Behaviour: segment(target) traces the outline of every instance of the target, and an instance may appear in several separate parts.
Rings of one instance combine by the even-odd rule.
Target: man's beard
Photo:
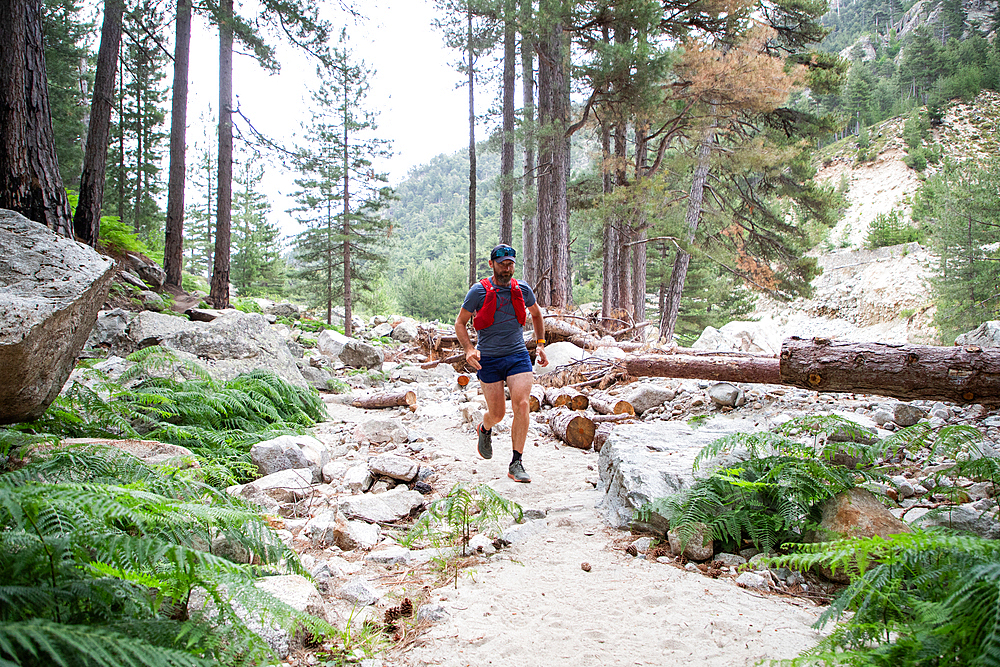
[[[511,273],[502,275],[495,269],[493,278],[496,285],[505,287],[510,285],[510,281],[513,276],[513,271],[509,272]]]

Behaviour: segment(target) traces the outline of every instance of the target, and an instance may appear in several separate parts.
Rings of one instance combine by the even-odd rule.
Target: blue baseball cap
[[[499,244],[492,249],[489,260],[494,261],[498,260],[503,261],[508,260],[515,261],[516,255],[515,249],[506,244]]]

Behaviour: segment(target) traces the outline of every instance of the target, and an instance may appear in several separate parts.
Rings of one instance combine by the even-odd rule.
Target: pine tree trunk
[[[29,219],[45,225],[58,234],[72,238],[72,217],[58,166],[48,96],[42,32],[42,8],[40,0],[0,0],[0,207],[17,211]]]
[[[181,287],[183,263],[184,197],[186,166],[186,123],[189,74],[191,23],[191,0],[177,0],[175,45],[170,140],[170,161],[168,175],[168,197],[165,230],[164,266],[167,286]]]
[[[342,229],[343,239],[343,264],[345,319],[345,335],[353,336],[353,309],[351,285],[351,252],[350,195],[350,173],[349,126],[350,114],[348,94],[349,89],[348,74],[345,68],[342,88],[344,99],[344,105],[342,110],[343,138],[342,148],[343,152],[343,191],[342,195],[343,203],[343,224]]]
[[[539,148],[536,213],[537,219],[537,231],[536,238],[538,279],[535,289],[539,305],[544,306],[552,305],[553,277],[552,236],[555,201],[555,187],[556,169],[553,138],[551,128],[554,119],[553,100],[554,73],[555,63],[552,48],[551,34],[542,34],[538,44],[538,138]]]
[[[522,69],[522,123],[524,130],[524,171],[522,195],[526,203],[533,203],[535,196],[535,149],[536,135],[533,130],[535,121],[534,84],[534,45],[528,31],[532,18],[532,0],[521,0],[521,16],[522,34],[521,47]],[[522,275],[525,282],[536,289],[538,284],[537,217],[536,213],[525,213],[522,222]]]
[[[105,172],[110,131],[110,120],[121,37],[124,0],[106,0],[101,39],[99,50],[84,162],[80,180],[80,194],[74,217],[74,230],[80,241],[96,247],[100,233],[100,221],[105,185]]]
[[[469,221],[469,285],[475,284],[477,278],[477,254],[476,241],[477,225],[476,221],[477,171],[475,137],[474,73],[474,56],[472,38],[472,10],[470,4],[467,9],[467,33],[468,45],[467,54],[468,76],[469,124],[469,205],[468,213]]]
[[[219,141],[216,222],[216,236],[214,266],[211,284],[210,299],[215,307],[220,309],[229,308],[230,253],[232,190],[232,156],[233,150],[232,117],[233,33],[232,24],[233,0],[222,0],[221,4],[219,72],[219,112],[218,137]]]
[[[513,241],[513,190],[515,181],[514,176],[514,108],[516,47],[515,0],[504,0],[504,46],[503,79],[501,163],[501,197],[499,242],[511,245]]]
[[[687,244],[693,243],[700,221],[704,195],[704,187],[710,165],[711,152],[715,136],[715,126],[708,130],[699,147],[696,164],[689,193],[688,205],[685,219],[688,229]],[[661,334],[669,343],[674,333],[682,294],[691,255],[682,249],[678,249],[676,255],[670,282],[664,300],[664,310],[661,316],[660,327]]]
[[[551,39],[554,62],[552,87],[553,101],[553,125],[551,129],[553,144],[553,177],[551,198],[553,210],[551,249],[553,258],[551,276],[552,294],[551,305],[560,308],[566,308],[571,302],[571,287],[569,253],[569,214],[567,196],[570,157],[569,140],[565,135],[570,115],[570,83],[568,43],[563,31],[562,19],[552,27]]]

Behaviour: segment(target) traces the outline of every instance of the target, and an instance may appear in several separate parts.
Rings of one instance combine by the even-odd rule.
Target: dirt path
[[[390,654],[384,664],[410,667],[478,665],[568,665],[752,665],[761,660],[789,658],[816,644],[821,634],[811,628],[822,610],[803,600],[762,595],[736,586],[732,579],[713,579],[677,567],[628,556],[622,549],[632,538],[626,533],[608,528],[595,507],[602,495],[594,486],[598,479],[596,454],[559,446],[541,425],[532,425],[525,454],[526,467],[533,478],[532,484],[516,484],[506,477],[510,436],[502,424],[494,440],[495,459],[483,462],[476,454],[471,428],[453,416],[429,416],[440,408],[418,410],[410,429],[433,437],[421,454],[437,472],[430,480],[442,494],[456,481],[483,481],[528,510],[542,510],[546,516],[523,527],[523,538],[477,565],[462,571],[457,582],[432,591],[424,604],[440,605],[448,615],[430,626],[406,652]]]

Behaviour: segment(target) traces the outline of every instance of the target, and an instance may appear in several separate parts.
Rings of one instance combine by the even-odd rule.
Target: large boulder
[[[384,361],[384,354],[380,349],[369,343],[351,338],[344,346],[339,355],[339,357],[345,365],[356,368],[379,369]]]
[[[753,431],[754,423],[748,420],[716,417],[695,430],[684,422],[667,422],[624,424],[617,425],[598,455],[601,487],[605,494],[599,505],[608,522],[616,528],[637,527],[665,535],[669,528],[667,520],[655,512],[650,512],[643,521],[636,520],[636,512],[652,501],[683,490],[691,485],[696,476],[692,466],[695,458],[702,448],[717,439],[740,430]],[[730,465],[746,455],[740,451],[702,464],[696,475],[702,476],[722,465]]]
[[[295,359],[281,335],[271,327],[260,313],[245,313],[235,310],[224,310],[219,317],[210,322],[192,322],[187,319],[149,312],[139,313],[130,321],[125,344],[111,349],[114,354],[125,356],[135,350],[157,344],[171,350],[183,359],[195,361],[204,366],[214,379],[226,381],[246,372],[261,369],[269,370],[290,383],[300,387],[308,387],[299,370]]]
[[[71,372],[77,356],[87,339],[105,300],[114,274],[114,263],[87,246],[57,235],[47,228],[14,212],[0,209],[0,423],[12,423],[37,419],[58,395]]]
[[[325,329],[319,333],[317,341],[317,348],[322,355],[333,358],[337,358],[340,354],[346,344],[353,339],[334,330]]]
[[[974,330],[957,336],[955,340],[955,345],[964,346],[977,346],[987,348],[991,348],[1000,347],[1000,321],[988,321],[983,323]]]

